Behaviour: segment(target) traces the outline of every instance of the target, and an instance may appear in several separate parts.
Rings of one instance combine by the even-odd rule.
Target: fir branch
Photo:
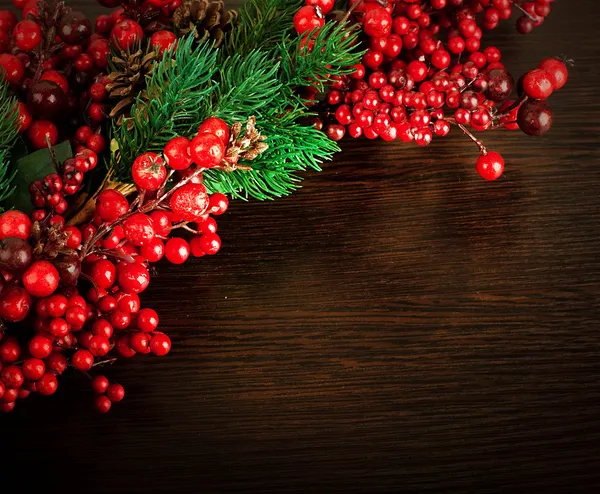
[[[176,48],[166,51],[162,60],[156,65],[152,74],[147,80],[145,100],[140,94],[131,109],[131,117],[123,119],[122,126],[113,121],[112,135],[113,134],[111,165],[115,172],[115,178],[120,181],[130,180],[130,167],[136,157],[146,151],[160,152],[169,140],[179,135],[190,135],[196,132],[199,125],[210,112],[210,96],[216,87],[212,84],[212,78],[217,69],[216,59],[217,51],[210,42],[204,42],[194,47],[195,39],[192,34],[185,39],[180,40]]]
[[[18,110],[18,101],[9,91],[9,86],[4,82],[2,74],[0,77],[0,202],[6,199],[15,191],[12,182],[17,170],[10,172],[10,153],[19,135],[18,128],[19,111]]]
[[[321,28],[314,30],[305,37],[297,37],[292,41],[279,43],[282,74],[281,80],[283,85],[290,88],[312,86],[323,92],[326,83],[331,81],[332,77],[352,73],[351,66],[360,62],[364,52],[357,49],[359,31],[356,26],[351,26],[347,23],[339,23],[329,21]],[[309,42],[304,41],[309,38]]]
[[[292,28],[293,16],[304,4],[303,0],[247,0],[239,11],[239,20],[237,25],[229,35],[222,56],[227,57],[236,53],[243,56],[258,48],[273,48]]]

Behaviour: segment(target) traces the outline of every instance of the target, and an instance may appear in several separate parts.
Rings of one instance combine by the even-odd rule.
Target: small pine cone
[[[112,118],[120,117],[127,115],[138,94],[144,95],[143,91],[146,77],[151,74],[158,59],[158,50],[152,50],[144,51],[141,47],[136,50],[129,53],[122,51],[110,54],[109,66],[110,70],[108,77],[110,83],[106,86],[113,104],[109,117]]]
[[[173,23],[176,34],[180,37],[193,32],[197,40],[212,39],[217,47],[223,43],[226,33],[230,31],[237,21],[238,15],[236,11],[232,10],[225,10],[224,0],[184,0],[181,6],[176,9],[173,15]]]

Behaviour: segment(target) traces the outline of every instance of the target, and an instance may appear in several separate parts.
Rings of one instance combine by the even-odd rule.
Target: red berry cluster
[[[47,396],[57,391],[58,377],[70,367],[87,374],[120,358],[129,358],[137,354],[166,355],[172,347],[168,335],[159,331],[159,316],[153,309],[141,307],[139,295],[149,286],[151,265],[165,258],[173,264],[182,264],[190,258],[216,254],[222,246],[214,216],[223,214],[228,208],[227,197],[219,193],[209,195],[202,182],[202,171],[229,165],[227,154],[231,131],[225,122],[216,117],[204,121],[194,139],[178,137],[168,142],[162,155],[146,153],[137,158],[132,166],[132,175],[139,192],[131,203],[119,190],[105,189],[98,195],[93,220],[83,227],[65,226],[61,214],[65,186],[60,176],[53,174],[34,184],[32,191],[37,207],[46,207],[33,213],[38,218],[34,224],[24,212],[10,211],[0,216],[0,317],[6,324],[0,331],[0,409],[11,412],[17,399],[27,397],[32,391]],[[124,397],[124,388],[118,384],[110,384],[103,375],[92,378],[95,408],[104,413]],[[90,155],[83,152],[62,167],[73,166],[79,172],[83,165],[70,162]],[[178,230],[188,234],[188,238],[173,235]]]
[[[482,48],[481,43],[483,32],[478,23],[485,29],[495,28],[500,19],[509,17],[513,7],[529,9],[540,5],[540,12],[549,13],[549,2],[525,2],[522,8],[518,3],[486,0],[467,1],[443,0],[424,1],[412,0],[381,2],[377,0],[350,0],[351,20],[361,25],[367,49],[360,64],[353,67],[349,75],[335,78],[325,96],[320,113],[328,136],[337,142],[347,134],[354,138],[359,138],[412,141],[421,146],[428,146],[435,136],[446,136],[454,125],[478,144],[482,154],[476,168],[485,179],[494,180],[501,176],[505,166],[499,153],[490,153],[470,131],[482,131],[503,126],[510,129],[520,128],[528,134],[540,135],[549,129],[552,119],[548,108],[541,102],[522,104],[521,117],[517,118],[518,107],[524,102],[523,89],[530,98],[542,99],[566,83],[567,69],[563,62],[552,58],[542,62],[541,68],[526,75],[519,86],[520,100],[508,100],[515,85],[512,76],[505,70],[499,49],[493,46]],[[323,25],[325,15],[331,8],[331,2],[307,0],[307,4],[298,11],[294,19],[294,25],[299,35]],[[548,79],[556,78],[560,81],[553,85],[541,76],[546,70],[554,73]],[[531,95],[536,79],[539,94]]]

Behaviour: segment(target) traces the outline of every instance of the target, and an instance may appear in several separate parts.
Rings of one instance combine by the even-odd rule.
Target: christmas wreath
[[[503,64],[499,48],[482,45],[483,33],[518,13],[517,30],[524,35],[543,22],[554,0],[248,0],[238,13],[226,9],[222,0],[98,0],[104,7],[116,9],[92,21],[58,0],[12,0],[23,20],[8,10],[0,11],[0,195],[4,211],[0,218],[0,410],[8,412],[33,392],[45,396],[56,393],[59,377],[72,368],[90,377],[94,407],[102,413],[124,398],[124,387],[102,376],[102,367],[139,354],[167,355],[172,343],[160,329],[159,316],[152,308],[142,308],[140,298],[162,258],[174,264],[217,253],[221,247],[216,218],[227,211],[229,199],[273,199],[295,191],[305,169],[317,170],[339,150],[338,142],[347,135],[354,138],[412,141],[423,147],[455,128],[478,145],[477,172],[486,180],[497,180],[505,169],[501,154],[488,150],[475,132],[503,128],[540,136],[551,128],[553,115],[545,100],[568,81],[566,62],[550,57],[515,82]]]

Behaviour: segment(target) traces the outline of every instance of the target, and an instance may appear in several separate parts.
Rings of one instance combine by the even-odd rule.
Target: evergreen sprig
[[[217,70],[216,58],[217,52],[210,41],[195,46],[195,38],[191,34],[187,38],[181,39],[176,49],[166,50],[163,59],[156,65],[151,77],[147,78],[146,99],[139,96],[131,109],[131,116],[124,119],[121,125],[113,121],[112,136],[113,134],[111,165],[115,172],[115,178],[120,181],[130,181],[130,168],[132,163],[139,154],[149,151],[161,152],[167,142],[178,135],[191,135],[204,119],[209,107],[210,95],[214,89],[212,78]]]
[[[304,4],[304,0],[247,0],[239,11],[238,23],[228,37],[227,42],[221,54],[223,58],[236,54],[243,56],[249,53],[256,48],[271,49],[289,33],[292,26],[293,16]]]
[[[14,191],[12,184],[15,175],[15,171],[10,171],[10,153],[18,137],[18,121],[19,115],[17,99],[10,93],[8,85],[4,81],[0,74],[0,201],[7,199]]]

